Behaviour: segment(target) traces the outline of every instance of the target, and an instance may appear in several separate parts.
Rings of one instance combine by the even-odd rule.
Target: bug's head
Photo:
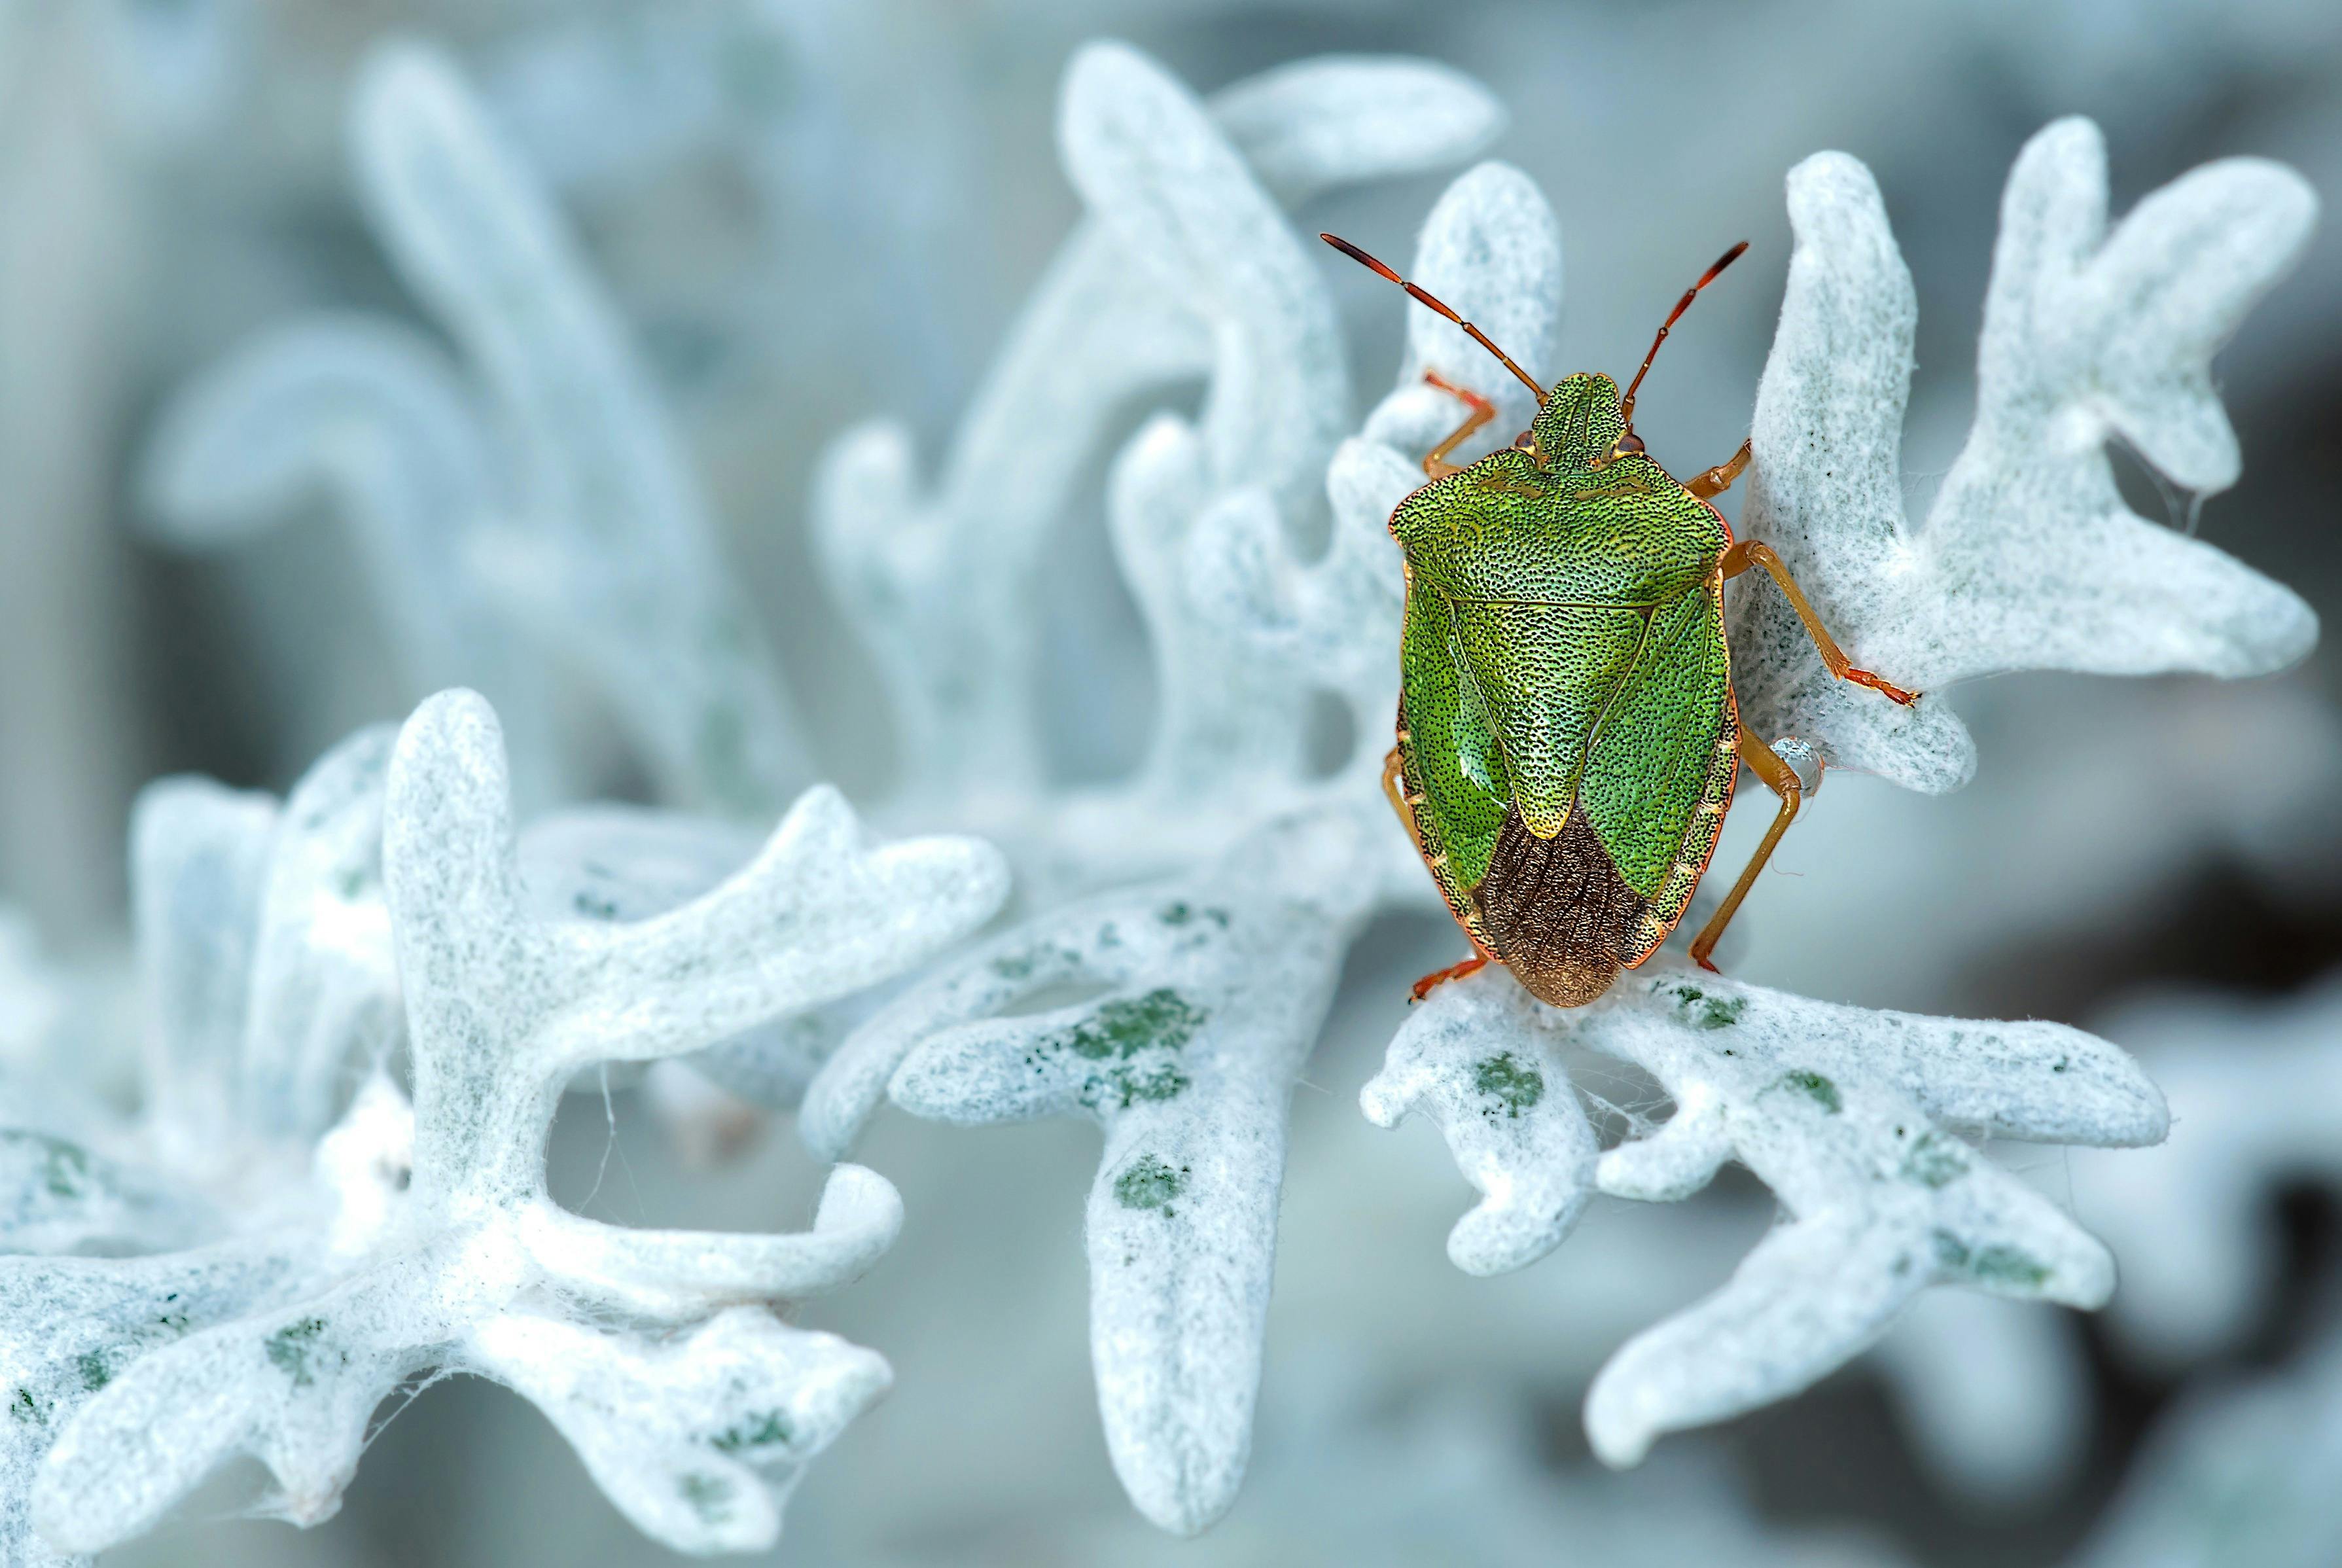
[[[1598,373],[1579,373],[1564,378],[1552,386],[1528,432],[1543,464],[1570,469],[1599,468],[1625,451],[1641,452],[1642,443],[1627,430],[1618,385],[1608,375]]]

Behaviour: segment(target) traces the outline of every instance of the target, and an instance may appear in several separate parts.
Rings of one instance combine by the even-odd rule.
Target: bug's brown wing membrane
[[[1542,840],[1530,832],[1515,804],[1506,814],[1486,874],[1473,890],[1491,949],[1532,994],[1555,1006],[1581,1006],[1605,994],[1636,945],[1636,935],[1648,904],[1621,876],[1582,811],[1572,809],[1556,836]]]

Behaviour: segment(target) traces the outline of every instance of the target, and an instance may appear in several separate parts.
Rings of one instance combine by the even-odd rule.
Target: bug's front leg
[[[1688,482],[1684,487],[1697,499],[1707,500],[1727,490],[1746,470],[1752,459],[1751,441],[1745,439],[1733,456],[1727,462],[1706,470]]]
[[[1472,411],[1461,424],[1426,455],[1422,462],[1423,470],[1429,478],[1436,480],[1461,471],[1463,465],[1447,461],[1447,454],[1469,436],[1494,418],[1496,411],[1494,403],[1476,393],[1448,382],[1435,372],[1426,371],[1425,382],[1463,401]]]
[[[1742,728],[1735,743],[1740,757],[1781,802],[1777,816],[1727,896],[1690,945],[1689,955],[1702,969],[1716,970],[1709,956],[1800,808],[1805,791],[1793,767],[1768,745]]]
[[[1855,667],[1829,634],[1777,553],[1759,541],[1743,541],[1729,547],[1721,558],[1721,575],[1728,580],[1754,566],[1762,567],[1778,585],[1807,630],[1833,676],[1873,689],[1903,705],[1914,704],[1920,694],[1894,685],[1871,672]]]

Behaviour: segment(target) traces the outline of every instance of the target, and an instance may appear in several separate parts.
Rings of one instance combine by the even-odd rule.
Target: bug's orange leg
[[[1415,983],[1411,994],[1412,1001],[1420,1002],[1434,989],[1450,980],[1459,979],[1477,972],[1493,961],[1486,953],[1476,951],[1473,956],[1423,977]]]
[[[1423,459],[1422,465],[1426,476],[1436,480],[1461,471],[1463,465],[1447,461],[1447,454],[1469,436],[1494,418],[1496,411],[1493,402],[1467,389],[1450,383],[1434,372],[1426,372],[1426,382],[1466,404],[1471,411],[1466,420]]]
[[[1703,500],[1710,499],[1728,489],[1746,470],[1752,459],[1751,441],[1744,440],[1731,459],[1726,463],[1708,469],[1686,483],[1685,488],[1694,496]]]
[[[1727,548],[1721,560],[1721,574],[1727,580],[1756,565],[1763,568],[1779,586],[1810,634],[1832,675],[1877,691],[1895,702],[1907,706],[1916,702],[1919,694],[1892,684],[1873,673],[1854,666],[1821,623],[1818,616],[1776,552],[1759,541],[1742,541]]]
[[[1416,839],[1414,819],[1409,804],[1401,793],[1402,753],[1396,744],[1387,752],[1382,775],[1382,786],[1394,812],[1408,831],[1411,842]]]
[[[1800,808],[1804,791],[1794,770],[1770,746],[1742,728],[1735,744],[1741,758],[1780,799],[1779,812],[1730,893],[1690,945],[1690,955],[1700,967],[1715,972],[1710,954]]]

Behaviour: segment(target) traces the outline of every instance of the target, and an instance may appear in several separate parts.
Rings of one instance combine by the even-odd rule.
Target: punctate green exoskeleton
[[[1738,723],[1724,614],[1723,583],[1754,566],[1767,571],[1800,616],[1832,673],[1907,705],[1916,696],[1853,664],[1830,636],[1777,554],[1760,542],[1736,542],[1712,502],[1749,464],[1747,443],[1727,462],[1678,483],[1633,433],[1634,398],[1661,345],[1695,296],[1746,248],[1736,245],[1687,291],[1667,317],[1624,397],[1607,375],[1581,373],[1543,388],[1472,324],[1346,241],[1320,236],[1457,325],[1536,393],[1540,411],[1511,445],[1460,467],[1446,457],[1495,414],[1489,401],[1435,375],[1427,378],[1467,404],[1468,416],[1423,460],[1428,481],[1400,503],[1388,524],[1405,556],[1406,589],[1397,741],[1386,764],[1385,786],[1475,954],[1416,984],[1416,994],[1494,961],[1506,965],[1531,993],[1554,1005],[1583,1005],[1657,950],[1680,920],[1715,849],[1743,762],[1780,800],[1777,815],[1739,880],[1690,947],[1702,965],[1792,820],[1806,791],[1796,767]]]

